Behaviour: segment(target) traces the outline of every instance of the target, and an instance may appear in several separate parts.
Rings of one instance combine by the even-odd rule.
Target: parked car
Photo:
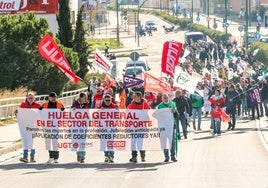
[[[131,67],[139,66],[143,67],[143,68],[146,72],[150,70],[150,67],[149,69],[148,63],[145,58],[141,57],[138,57],[140,58],[136,61],[135,62],[133,61],[129,58],[126,64],[126,68]]]
[[[268,37],[264,37],[264,36],[260,38],[260,42],[268,43]]]
[[[146,72],[142,66],[130,66],[132,67],[128,67],[124,70],[125,74],[126,75],[131,76],[140,77],[143,72]]]
[[[149,20],[145,22],[145,27],[148,31],[151,27],[152,32],[153,31],[157,31],[157,27],[154,21],[150,20]]]

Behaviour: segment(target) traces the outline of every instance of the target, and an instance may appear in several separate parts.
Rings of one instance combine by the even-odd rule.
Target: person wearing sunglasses
[[[113,102],[113,97],[109,94],[105,94],[103,98],[103,101],[100,108],[103,109],[118,109],[118,106],[114,103]],[[108,150],[104,151],[104,155],[105,157],[104,162],[107,162],[114,163],[114,151],[112,150],[106,151]]]
[[[136,91],[134,94],[134,97],[132,102],[128,105],[128,109],[132,109],[145,110],[151,109],[150,106],[143,97],[141,92],[140,91]],[[133,150],[131,154],[132,156],[129,161],[135,163],[137,162],[137,151],[135,150]],[[143,162],[145,162],[145,150],[140,150],[141,160]]]

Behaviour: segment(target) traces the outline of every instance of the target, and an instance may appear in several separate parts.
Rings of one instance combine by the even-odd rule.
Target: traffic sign
[[[256,40],[260,40],[261,36],[257,31],[254,35],[254,37]]]
[[[228,28],[229,27],[229,23],[226,22],[222,25],[226,28]]]
[[[257,16],[257,21],[261,21],[261,16]]]
[[[200,21],[200,17],[198,16],[196,19],[197,23],[198,22]]]
[[[209,22],[211,19],[211,17],[208,17],[207,15],[206,20]]]
[[[239,32],[242,32],[244,30],[244,26],[239,26],[238,29]]]
[[[130,59],[133,61],[137,61],[139,58],[139,53],[137,52],[132,52],[130,55]]]

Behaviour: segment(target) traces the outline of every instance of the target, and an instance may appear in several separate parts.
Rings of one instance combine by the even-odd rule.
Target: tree
[[[57,16],[57,20],[59,28],[59,30],[57,36],[62,44],[66,47],[72,48],[72,42],[73,38],[72,27],[70,20],[70,15],[69,0],[59,0],[59,12]]]
[[[2,16],[0,18],[0,37],[1,41],[0,46],[0,88],[13,90],[20,87],[24,87],[36,91],[38,95],[54,91],[60,94],[63,90],[67,82],[69,81],[64,74],[41,57],[37,49],[38,44],[40,40],[48,31],[48,24],[47,20],[40,18],[38,21],[33,13],[27,13],[29,14],[22,15],[18,14]],[[78,57],[77,53],[74,53],[72,49],[59,45],[60,49],[62,50],[69,62],[71,62],[71,66],[74,72],[78,69]]]
[[[78,15],[77,13],[77,18],[75,34],[73,44],[73,49],[78,53],[80,69],[79,70],[77,73],[78,76],[82,78],[87,74],[88,70],[89,63],[88,62],[88,57],[90,53],[89,47],[91,46],[87,43],[85,36],[86,32],[84,23],[82,17],[83,10],[84,8],[84,4],[79,10]]]

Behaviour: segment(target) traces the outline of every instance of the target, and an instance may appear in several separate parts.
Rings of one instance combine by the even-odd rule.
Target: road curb
[[[264,123],[264,121],[262,117],[257,124],[257,127],[258,133],[261,139],[261,141],[263,145],[267,152],[268,152],[268,137],[264,135],[263,127],[261,127],[262,123]]]
[[[1,149],[0,150],[0,156],[4,154],[16,151],[22,148],[22,145],[21,140],[19,140],[15,142],[9,146],[5,147]]]

